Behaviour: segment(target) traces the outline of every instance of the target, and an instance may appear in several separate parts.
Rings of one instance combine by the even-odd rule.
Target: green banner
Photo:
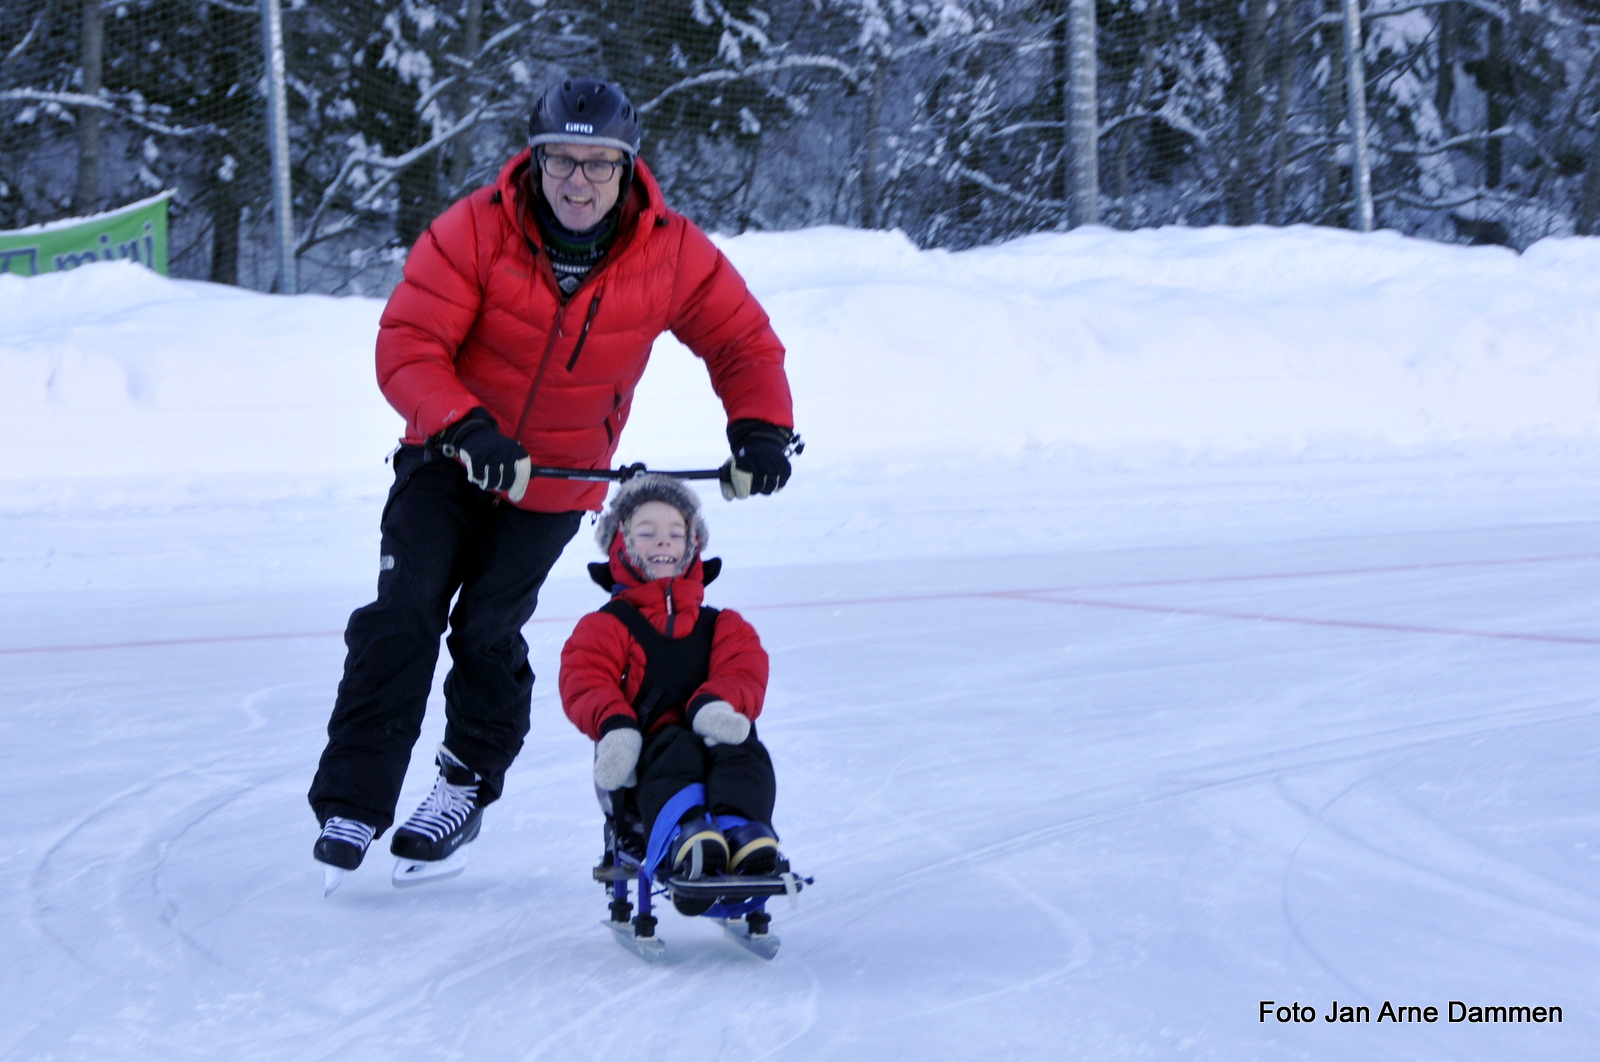
[[[130,260],[146,265],[162,275],[168,275],[168,203],[173,193],[169,191],[122,208],[85,218],[67,219],[18,230],[0,232],[0,272],[28,276],[67,270],[93,261]]]

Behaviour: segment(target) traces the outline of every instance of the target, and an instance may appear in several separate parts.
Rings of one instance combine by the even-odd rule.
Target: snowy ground
[[[808,452],[782,496],[711,509],[713,548],[730,562],[710,599],[748,614],[774,657],[764,729],[780,775],[779,827],[795,863],[818,879],[797,911],[775,910],[783,951],[770,965],[736,951],[706,925],[665,914],[670,963],[646,967],[610,942],[601,890],[587,878],[600,844],[585,746],[553,700],[556,655],[575,617],[601,603],[578,573],[593,549],[579,537],[526,630],[538,674],[532,732],[460,880],[396,892],[380,854],[324,901],[304,798],[341,664],[343,618],[372,593],[385,423],[344,360],[313,401],[281,379],[245,396],[239,365],[202,352],[250,321],[280,321],[291,359],[313,360],[372,303],[245,298],[82,271],[103,317],[67,328],[64,287],[7,288],[0,364],[41,393],[8,392],[37,443],[122,417],[116,468],[46,477],[26,446],[0,483],[0,798],[7,810],[0,917],[0,1059],[831,1058],[1584,1059],[1600,1038],[1600,802],[1596,796],[1600,562],[1600,393],[1586,241],[1566,241],[1520,259],[1396,241],[1352,274],[1458,273],[1448,292],[1394,314],[1418,334],[1330,377],[1316,352],[1358,347],[1350,335],[1307,335],[1308,360],[1292,359],[1293,319],[1276,322],[1277,375],[1185,364],[1159,309],[1187,300],[1243,322],[1248,301],[1204,285],[1297,259],[1305,233],[1242,240],[1226,268],[1205,270],[1203,233],[1079,245],[1060,237],[1053,280],[1029,248],[860,262],[879,278],[843,277],[831,303],[804,271],[843,235],[735,240],[735,255],[791,339]],[[897,404],[890,418],[927,451],[873,460],[891,445],[814,366],[849,362],[826,345],[875,285],[887,310],[924,319],[961,265],[1036,277],[1036,290],[995,294],[988,308],[1126,321],[1101,335],[1101,428],[1057,414],[1082,375],[1039,354],[1031,411],[1011,414],[984,380],[926,380],[921,405],[941,415],[979,394],[976,413],[924,426]],[[1353,1005],[1560,1005],[1562,1024],[1327,1024],[1330,1001]],[[256,403],[261,421],[187,420],[188,371],[130,361],[116,340],[141,331],[170,359],[189,349],[223,411]],[[1320,269],[1281,279],[1278,300],[1330,322],[1370,292]],[[649,411],[699,381],[682,373],[648,381],[625,456],[656,460],[674,423]],[[1414,319],[1431,317],[1482,339],[1475,370],[1456,374]],[[1275,395],[1326,407],[1317,433],[1240,393],[1268,378]],[[324,424],[333,410],[341,436],[319,449],[295,429],[262,454],[258,423]],[[402,812],[427,791],[438,712],[418,749]],[[926,345],[926,377],[959,372],[970,345]],[[1315,1025],[1258,1021],[1261,1000],[1315,1006]],[[1186,381],[1194,415],[1152,414],[1145,398]],[[214,474],[249,453],[248,486]],[[1019,437],[983,448],[1009,422]]]

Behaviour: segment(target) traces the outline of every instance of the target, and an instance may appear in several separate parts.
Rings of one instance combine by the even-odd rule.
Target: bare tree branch
[[[1405,205],[1422,209],[1435,210],[1451,209],[1483,200],[1487,195],[1481,190],[1460,199],[1448,201],[1428,201],[1405,192],[1395,191],[1375,197],[1378,202],[1397,202]]]
[[[1066,209],[1068,204],[1065,200],[1043,199],[1020,192],[986,174],[958,162],[950,165],[947,173],[973,182],[988,190],[1026,206],[1060,210]]]
[[[114,98],[98,97],[77,93],[46,91],[30,89],[0,90],[0,102],[8,101],[56,103],[63,106],[96,108],[114,117],[157,133],[175,137],[226,136],[225,130],[211,124],[189,127],[176,127],[157,122],[125,109]]]
[[[1371,145],[1374,149],[1411,157],[1419,157],[1444,153],[1466,145],[1514,135],[1515,131],[1511,127],[1507,126],[1494,130],[1460,135],[1432,145],[1385,146],[1377,143]]]
[[[38,35],[41,28],[46,22],[53,11],[53,6],[47,6],[34,20],[31,26],[20,42],[11,50],[0,64],[0,75],[3,75],[4,70],[25,51]]]
[[[832,70],[858,90],[863,86],[863,72],[832,56],[807,56],[791,56],[776,60],[753,63],[738,70],[728,69],[710,71],[686,78],[669,86],[652,99],[636,108],[640,114],[649,114],[671,95],[702,85],[725,83],[759,75],[798,69],[821,69]]]
[[[496,107],[480,106],[420,146],[400,156],[391,158],[378,153],[356,150],[347,155],[336,177],[325,189],[317,207],[302,234],[296,241],[295,251],[297,255],[331,236],[318,231],[323,218],[358,167],[368,166],[388,171],[361,191],[350,208],[357,212],[369,209],[376,194],[399,177],[405,169],[451,142],[454,138],[480,124],[506,117],[509,112]],[[349,230],[340,228],[336,235]]]
[[[228,2],[228,0],[202,0],[203,3],[237,14],[254,17],[259,17],[260,13],[259,9],[254,6]],[[119,6],[119,0],[109,0],[105,5],[108,10]]]

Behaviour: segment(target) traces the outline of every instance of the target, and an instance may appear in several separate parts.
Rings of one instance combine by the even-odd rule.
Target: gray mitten
[[[595,784],[601,789],[608,791],[631,787],[637,784],[636,769],[642,745],[642,736],[639,730],[629,727],[622,727],[606,732],[596,745],[593,775]]]
[[[734,745],[742,743],[748,737],[751,727],[751,721],[725,701],[712,701],[703,705],[695,715],[692,727],[693,731],[702,737],[707,747],[723,744]]]

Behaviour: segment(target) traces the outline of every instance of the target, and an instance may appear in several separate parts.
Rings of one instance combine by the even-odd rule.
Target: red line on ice
[[[321,631],[213,636],[81,644],[22,647],[0,649],[0,656],[53,653],[172,647],[282,640],[333,638],[341,638],[345,632],[339,631]],[[529,625],[577,621],[577,617],[536,617],[529,621]]]
[[[967,591],[740,605],[742,611],[829,608],[982,599],[1019,600],[1123,610],[1299,624],[1589,645],[1600,645],[1600,638],[1502,632],[1230,612],[1214,610],[1081,599],[1063,599],[1040,596],[1112,589],[1129,589],[1378,574],[1479,567],[1489,567],[1600,559],[1600,552],[1535,557],[1438,562],[1417,564],[1108,583],[1002,591]],[[0,648],[0,656],[48,653],[170,647],[240,642],[341,637],[342,631],[309,632],[181,638],[88,644]],[[576,623],[577,616],[535,616],[528,624]]]
[[[1051,597],[1029,592],[996,594],[1012,600],[1027,600],[1061,605],[1247,621],[1384,631],[1433,634],[1496,639],[1600,646],[1600,638],[1442,627],[1355,620],[1328,619],[1267,613],[1251,613],[1201,608],[1144,604],[1077,598]]]

